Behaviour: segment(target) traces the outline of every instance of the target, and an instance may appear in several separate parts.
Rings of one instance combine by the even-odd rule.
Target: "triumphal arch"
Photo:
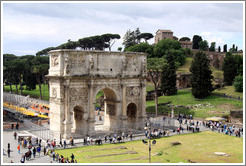
[[[118,132],[127,131],[132,128],[137,129],[143,128],[146,115],[145,107],[146,95],[146,79],[147,55],[144,53],[96,51],[76,50],[64,49],[62,50],[54,50],[50,52],[50,65],[49,74],[46,76],[49,78],[50,102],[50,129],[53,131],[56,138],[68,138],[75,133],[83,135],[89,135],[96,133],[95,128],[95,106],[96,96],[99,91],[103,91],[104,95],[104,126],[109,130]]]

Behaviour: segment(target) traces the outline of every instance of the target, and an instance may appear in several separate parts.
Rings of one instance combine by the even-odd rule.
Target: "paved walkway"
[[[20,163],[21,156],[28,150],[27,148],[23,149],[21,147],[20,154],[18,154],[17,145],[18,147],[18,141],[14,139],[14,137],[13,135],[16,130],[12,130],[14,131],[5,131],[1,134],[3,134],[3,147],[0,148],[3,148],[5,151],[5,155],[3,155],[3,163],[10,163],[11,161],[11,160],[15,163]],[[55,163],[55,161],[52,161],[52,158],[48,156],[44,156],[43,152],[43,148],[42,146],[40,156],[36,155],[36,158],[33,158],[33,154],[29,161],[26,160],[25,163],[50,163],[51,161]],[[8,158],[7,152],[6,152],[8,144],[9,142],[10,144],[10,150],[11,148],[10,158]],[[18,130],[17,132],[22,132]]]

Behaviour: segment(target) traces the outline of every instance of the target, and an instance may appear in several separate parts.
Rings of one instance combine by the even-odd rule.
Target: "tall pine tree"
[[[234,78],[236,77],[238,73],[237,64],[237,63],[233,55],[229,52],[228,52],[225,57],[222,69],[224,71],[223,76],[224,74],[224,81],[226,85],[232,85],[233,83]]]
[[[195,98],[203,98],[210,95],[213,90],[212,83],[213,75],[212,77],[212,72],[210,69],[209,59],[206,56],[206,54],[200,51],[197,53],[196,54],[194,59],[192,62],[191,66],[190,71],[192,74],[191,79],[192,89],[192,93]]]
[[[161,87],[162,92],[166,95],[172,95],[177,93],[176,80],[177,74],[176,76],[176,71],[175,64],[173,56],[169,53],[168,53],[166,57],[167,63],[167,65],[164,65],[162,70]]]

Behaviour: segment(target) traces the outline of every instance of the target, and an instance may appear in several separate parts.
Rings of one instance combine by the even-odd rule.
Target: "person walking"
[[[15,141],[16,140],[17,134],[15,131],[14,136]]]
[[[43,151],[44,153],[44,157],[46,154],[46,147],[44,147]]]
[[[12,131],[14,128],[14,124],[12,122],[11,127]]]
[[[73,153],[72,152],[71,159],[74,160],[75,158],[75,157]]]
[[[33,151],[33,156],[35,159],[36,153],[36,148],[34,146]]]
[[[19,127],[19,123],[17,122],[16,127],[17,131]]]
[[[64,140],[64,150],[66,147],[66,140]]]
[[[10,153],[11,151],[9,147],[7,151],[8,154],[8,158],[10,158]]]
[[[19,143],[17,147],[18,151],[18,154],[20,154],[20,145]]]
[[[39,152],[39,158],[40,156],[41,148],[40,145],[37,149],[38,154]]]
[[[132,133],[131,131],[129,138],[130,137],[131,142],[132,140]]]
[[[60,140],[60,147],[63,147],[62,140]]]
[[[20,162],[23,163],[25,163],[25,155],[22,155]]]

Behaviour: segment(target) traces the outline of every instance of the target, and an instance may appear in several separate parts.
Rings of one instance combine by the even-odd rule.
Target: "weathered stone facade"
[[[145,109],[146,89],[146,69],[147,55],[143,53],[111,52],[101,51],[91,51],[71,50],[66,49],[62,50],[55,50],[50,52],[50,67],[48,76],[50,85],[50,129],[55,132],[55,137],[69,138],[74,133],[85,135],[89,135],[95,133],[95,109],[94,105],[96,100],[95,97],[101,89],[104,93],[104,121],[105,119],[104,125],[110,129],[108,130],[121,131],[125,131],[130,127],[137,129],[142,128],[146,115]]]

